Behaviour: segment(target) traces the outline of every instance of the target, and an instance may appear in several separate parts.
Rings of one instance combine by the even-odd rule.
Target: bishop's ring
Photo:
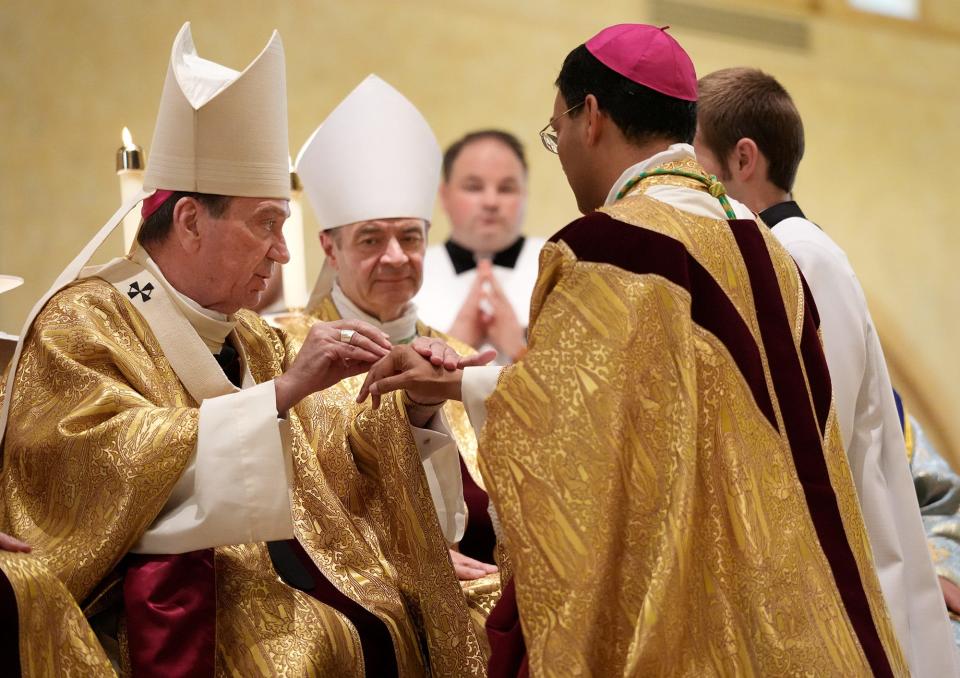
[[[352,344],[352,339],[355,333],[355,330],[349,329],[340,329],[340,341],[345,343]]]

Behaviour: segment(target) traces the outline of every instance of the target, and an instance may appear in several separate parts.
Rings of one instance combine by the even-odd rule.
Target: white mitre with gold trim
[[[189,25],[185,23],[176,37],[163,90],[144,183],[144,188],[198,192],[218,195],[286,199],[290,197],[289,156],[284,52],[279,34],[275,31],[262,51],[243,72],[239,72],[198,56]]]
[[[22,348],[22,338],[26,336],[36,316],[54,294],[80,276],[95,274],[92,270],[82,272],[83,267],[128,213],[144,200],[144,213],[159,206],[174,191],[202,192],[230,196],[289,199],[290,191],[284,52],[279,35],[275,30],[265,48],[243,71],[235,71],[197,56],[188,21],[180,30],[174,41],[151,150],[151,161],[144,180],[144,189],[120,208],[58,277],[28,315],[9,369],[6,393],[0,415],[0,441],[5,431],[17,365]]]
[[[429,124],[417,108],[397,90],[376,75],[371,74],[358,85],[317,128],[299,152],[296,163],[296,172],[323,231],[358,222],[390,218],[417,218],[430,222],[440,179],[442,155],[438,142]],[[334,274],[332,267],[325,262],[307,307],[311,309],[332,289]]]

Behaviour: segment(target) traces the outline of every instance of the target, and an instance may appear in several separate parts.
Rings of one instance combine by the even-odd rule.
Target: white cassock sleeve
[[[197,446],[161,513],[131,550],[138,553],[155,554],[176,554],[213,547],[293,538],[289,491],[292,474],[288,422],[277,418],[275,385],[272,380],[243,390],[203,401],[200,407]]]
[[[914,677],[958,675],[954,648],[942,596],[929,555],[892,390],[881,347],[860,285],[844,254],[810,223],[788,218],[774,228],[774,234],[795,259],[817,304],[824,349],[834,395],[834,404],[883,593],[905,657]]]
[[[472,427],[479,439],[486,417],[486,408],[485,401],[492,395],[496,388],[503,366],[484,366],[468,367],[463,370],[461,386],[461,398]]]
[[[855,428],[856,408],[866,369],[866,306],[859,283],[849,266],[831,260],[839,255],[808,241],[788,242],[783,243],[803,274],[814,300],[822,300],[817,304],[824,353],[829,371],[835,406],[845,450],[850,450]]]
[[[466,524],[466,512],[459,458],[459,450],[441,409],[427,423],[425,428],[411,426],[413,437],[419,452],[428,484],[443,534],[449,544],[457,543],[462,539]]]

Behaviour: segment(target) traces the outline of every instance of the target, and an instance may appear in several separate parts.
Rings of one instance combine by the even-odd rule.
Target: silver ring
[[[355,333],[355,330],[349,329],[340,329],[340,341],[345,343],[352,344],[352,339]]]

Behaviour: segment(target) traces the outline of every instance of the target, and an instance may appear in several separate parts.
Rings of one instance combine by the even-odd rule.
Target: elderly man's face
[[[527,194],[526,173],[516,153],[503,142],[492,138],[482,138],[464,146],[452,165],[449,178],[441,187],[441,200],[451,222],[451,234],[456,242],[475,252],[494,253],[507,248],[519,237],[524,215]]]
[[[289,262],[289,255],[282,233],[282,226],[289,213],[288,201],[282,200],[235,197],[221,216],[213,217],[204,208],[198,211],[197,227],[201,237],[195,274],[204,280],[205,307],[228,314],[255,306],[264,291],[271,276],[279,272],[278,264]]]
[[[321,234],[321,243],[328,258],[336,270],[339,284],[345,295],[362,310],[384,322],[396,319],[420,288],[422,281],[423,259],[426,243],[426,223],[423,219],[395,218],[353,223]]]

